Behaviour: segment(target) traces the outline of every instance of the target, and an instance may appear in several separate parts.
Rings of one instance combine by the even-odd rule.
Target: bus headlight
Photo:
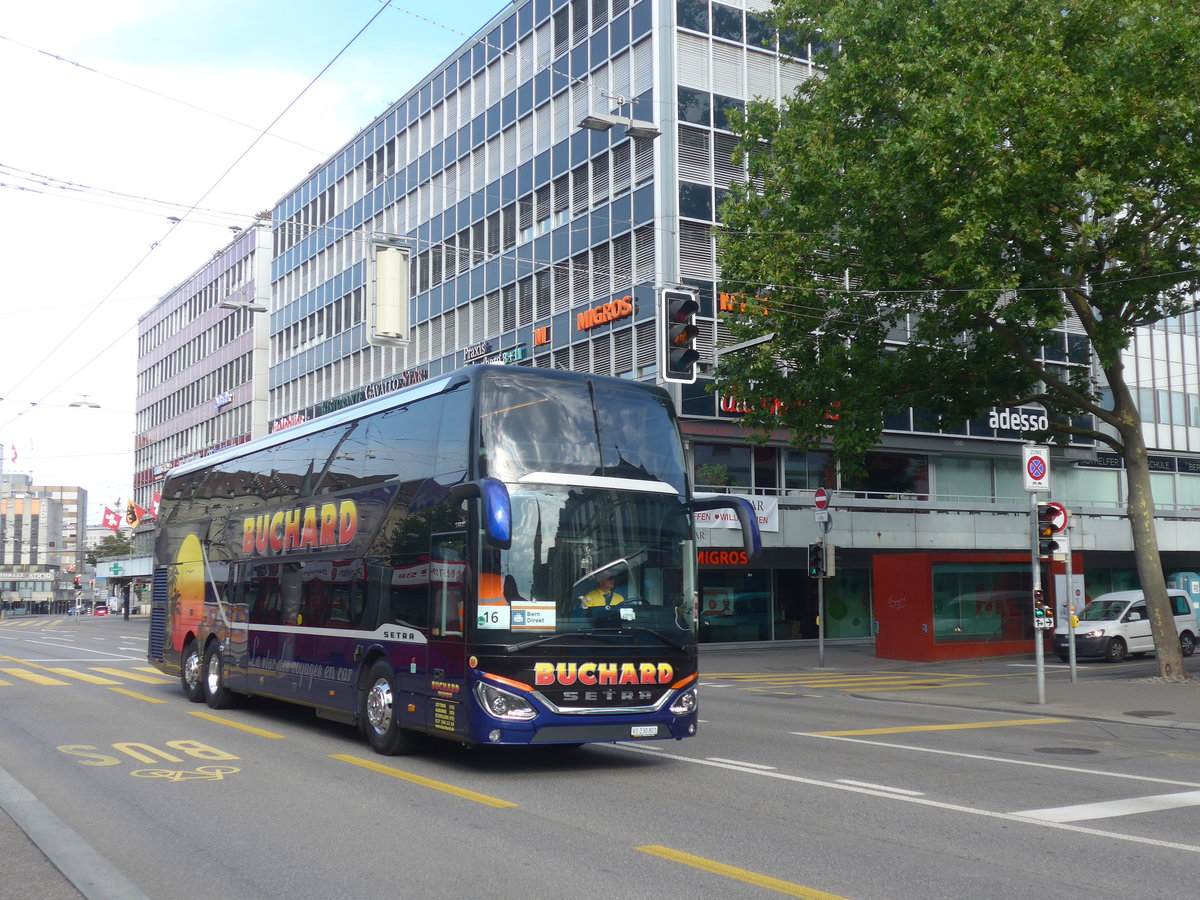
[[[679,716],[688,715],[695,712],[698,706],[698,698],[695,688],[682,692],[673,702],[670,707],[670,712],[675,715]]]
[[[536,711],[527,699],[517,694],[485,682],[477,682],[473,688],[477,700],[485,711],[496,718],[508,720],[530,720],[536,715]]]

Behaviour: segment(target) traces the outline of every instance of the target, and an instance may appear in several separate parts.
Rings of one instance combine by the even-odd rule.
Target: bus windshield
[[[670,485],[680,496],[685,496],[685,467],[672,408],[666,396],[647,391],[640,385],[612,379],[591,379],[576,381],[549,380],[537,377],[537,373],[515,369],[491,372],[480,384],[480,443],[485,450],[480,473],[513,483],[533,473],[597,476],[657,481]]]
[[[601,631],[651,631],[666,643],[680,645],[694,642],[690,584],[685,583],[685,561],[689,548],[688,519],[682,499],[672,494],[617,491],[585,487],[529,486],[512,489],[513,543],[509,550],[484,550],[477,633],[479,642],[515,644],[561,634]]]

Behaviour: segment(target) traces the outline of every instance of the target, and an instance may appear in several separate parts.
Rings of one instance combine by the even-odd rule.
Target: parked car
[[[1141,589],[1101,595],[1083,607],[1074,633],[1076,657],[1102,657],[1111,662],[1122,661],[1129,653],[1140,654],[1154,650],[1146,600]],[[1183,656],[1190,656],[1195,652],[1197,620],[1187,592],[1169,588],[1168,593]],[[1068,623],[1059,618],[1053,640],[1055,653],[1064,661],[1069,660]]]

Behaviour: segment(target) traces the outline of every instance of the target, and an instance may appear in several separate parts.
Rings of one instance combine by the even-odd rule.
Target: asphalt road
[[[897,675],[781,670],[770,657],[714,656],[704,659],[701,735],[683,742],[591,746],[577,750],[468,750],[436,743],[408,757],[376,757],[352,728],[318,720],[305,710],[262,701],[220,712],[186,702],[177,684],[149,671],[144,658],[145,620],[118,618],[0,625],[0,769],[58,823],[52,837],[74,842],[73,864],[91,875],[84,896],[190,897],[202,891],[229,897],[490,897],[759,898],[767,896],[871,898],[1174,897],[1191,888],[1200,851],[1194,825],[1200,798],[1200,734],[1186,730],[1055,715],[1038,707],[1009,712],[935,702],[940,683],[955,684],[955,666]],[[42,896],[10,892],[15,878],[41,877],[48,888],[76,889],[27,853],[0,855],[0,896]],[[962,675],[979,678],[980,666],[964,664]]]

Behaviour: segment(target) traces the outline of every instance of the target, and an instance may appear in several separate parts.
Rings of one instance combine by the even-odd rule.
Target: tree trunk
[[[1146,447],[1140,424],[1135,418],[1134,426],[1122,430],[1128,497],[1127,510],[1132,536],[1139,582],[1146,599],[1160,677],[1186,678],[1179,637],[1167,591],[1155,526],[1155,512]]]

